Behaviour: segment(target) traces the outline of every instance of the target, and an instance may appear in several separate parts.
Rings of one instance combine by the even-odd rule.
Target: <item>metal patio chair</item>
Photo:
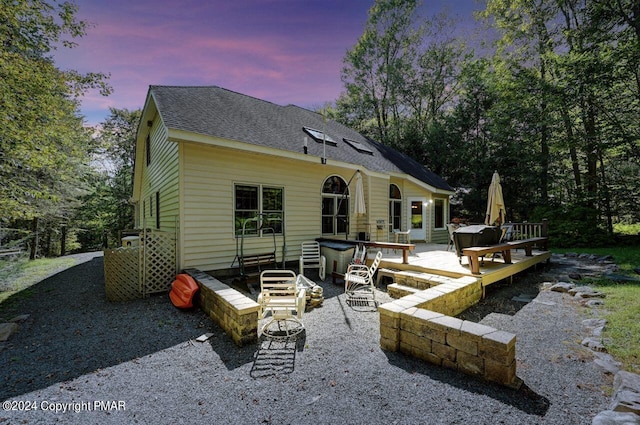
[[[326,270],[326,258],[321,253],[319,242],[313,241],[311,242],[303,242],[301,248],[301,254],[299,258],[299,273],[304,275],[304,268],[318,268],[319,277],[323,281],[325,280]]]
[[[304,330],[302,319],[306,304],[306,292],[304,286],[297,284],[296,274],[290,270],[266,270],[261,273],[260,278],[261,291],[258,297],[258,303],[260,307],[260,319],[268,318],[267,322],[262,326],[260,334],[274,338],[288,338],[296,335]]]
[[[378,251],[371,265],[359,264],[353,264],[349,265],[344,277],[347,302],[353,304],[364,304],[372,301],[376,306],[375,293],[375,284],[373,278],[382,258],[382,252]]]

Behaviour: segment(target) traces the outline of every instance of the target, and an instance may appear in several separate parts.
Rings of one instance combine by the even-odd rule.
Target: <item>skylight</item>
[[[343,140],[358,152],[370,155],[373,155],[374,153],[370,148],[363,144],[359,142],[352,140],[344,138]]]
[[[337,142],[324,132],[307,127],[303,127],[303,130],[315,140],[316,142],[321,143],[325,142],[330,145],[337,146]]]

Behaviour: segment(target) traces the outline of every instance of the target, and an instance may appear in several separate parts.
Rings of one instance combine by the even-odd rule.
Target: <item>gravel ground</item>
[[[125,424],[216,424],[590,424],[593,417],[608,406],[612,378],[606,375],[592,362],[592,354],[579,344],[586,333],[581,324],[587,312],[561,293],[537,290],[543,276],[537,271],[507,287],[507,291],[538,294],[533,302],[514,304],[510,314],[482,311],[474,313],[483,323],[517,334],[517,372],[525,385],[517,391],[491,384],[396,353],[382,351],[379,346],[379,320],[376,312],[356,311],[345,304],[342,287],[324,282],[325,304],[305,314],[306,333],[297,341],[279,343],[262,340],[251,346],[239,348],[201,310],[182,312],[171,305],[166,294],[126,303],[105,302],[102,257],[98,256],[49,278],[0,305],[0,323],[22,314],[30,314],[17,333],[0,346],[0,398],[3,402],[0,424]],[[205,343],[195,342],[195,338],[209,331],[214,335]],[[488,297],[500,297],[498,286]],[[501,305],[512,304],[506,294]],[[381,301],[389,299],[386,293],[380,292]]]

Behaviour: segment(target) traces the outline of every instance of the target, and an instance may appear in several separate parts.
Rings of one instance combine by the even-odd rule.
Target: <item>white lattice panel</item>
[[[126,247],[128,248],[106,249],[104,253],[105,287],[106,297],[108,301],[127,301],[139,298],[141,297],[141,293],[139,277],[139,253],[140,249],[137,247]]]
[[[143,236],[143,256],[142,263],[144,268],[143,296],[154,293],[170,291],[172,283],[176,275],[176,249],[175,236],[173,233],[161,232],[145,232]]]

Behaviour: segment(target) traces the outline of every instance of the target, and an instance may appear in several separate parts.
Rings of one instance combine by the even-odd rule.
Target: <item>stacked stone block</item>
[[[199,300],[200,306],[233,340],[239,346],[253,343],[257,341],[259,304],[241,293],[202,271],[194,269],[189,269],[184,271],[192,276],[200,288],[200,296]]]
[[[402,271],[394,273],[394,282],[400,285],[414,288],[422,290],[444,283],[445,283],[451,279],[447,277],[422,272],[410,271]]]
[[[520,382],[516,375],[515,349],[516,335],[487,326],[453,317],[479,301],[482,295],[481,282],[471,277],[465,277],[418,292],[380,306],[380,346],[387,351],[399,351],[439,366],[456,370],[494,382],[513,387],[519,386]]]
[[[395,283],[387,285],[387,292],[390,297],[396,299],[402,298],[402,297],[413,294],[420,291],[418,289],[412,288]]]

